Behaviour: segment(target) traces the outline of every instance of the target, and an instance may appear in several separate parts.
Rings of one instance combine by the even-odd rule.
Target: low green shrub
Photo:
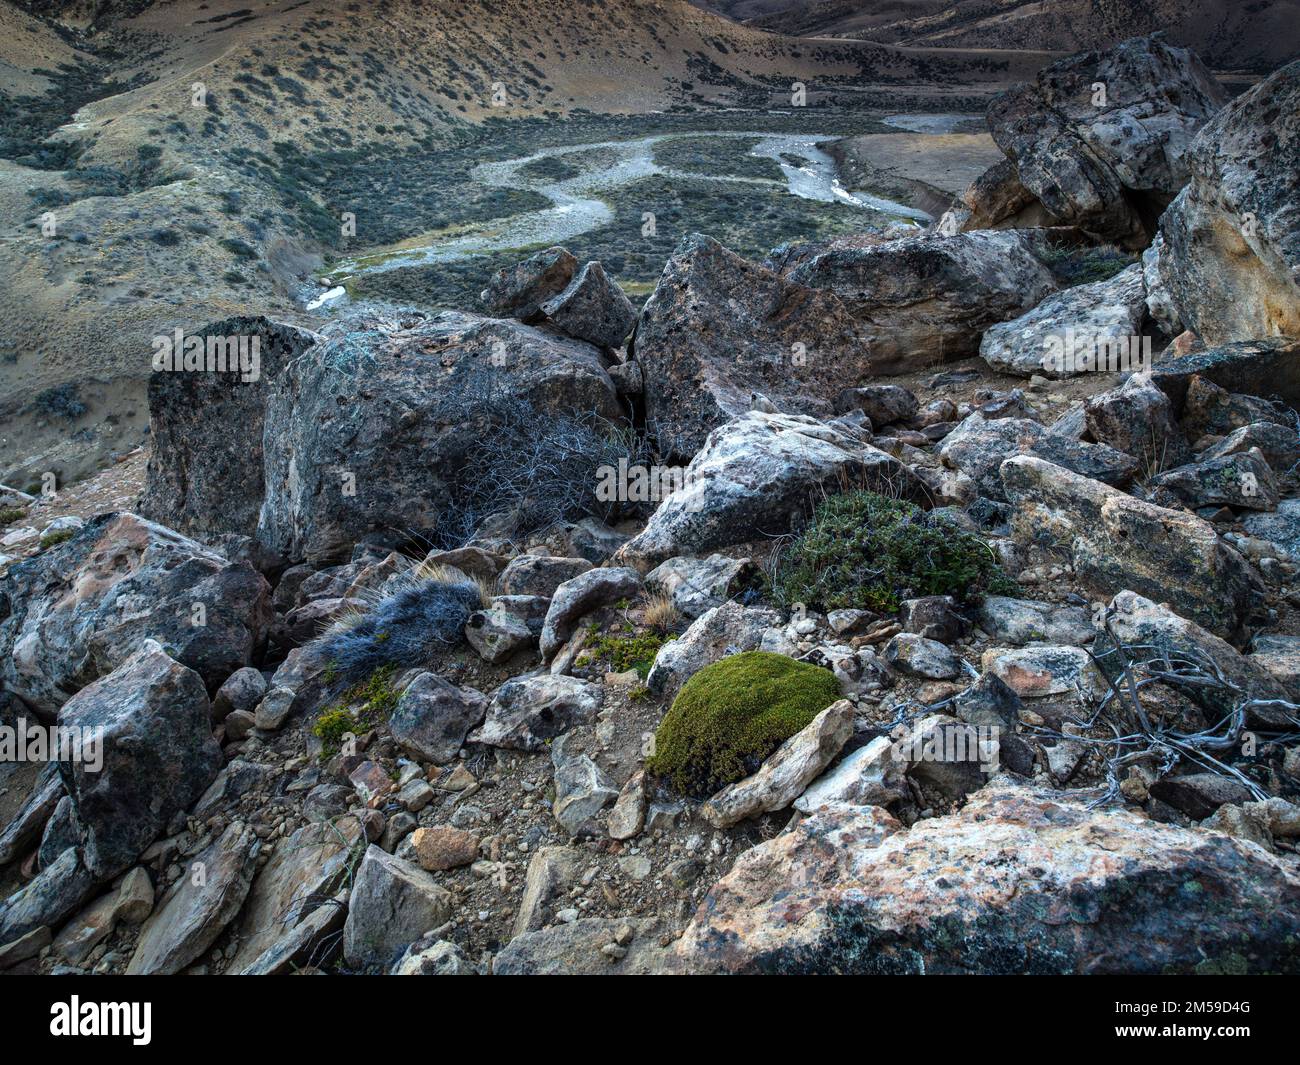
[[[328,759],[338,752],[346,734],[359,735],[386,721],[396,707],[400,694],[391,686],[396,667],[387,665],[375,670],[368,680],[344,691],[337,704],[321,712],[311,730],[322,742],[322,757]]]
[[[745,652],[721,659],[699,671],[684,684],[655,734],[655,754],[645,762],[648,772],[667,781],[680,792],[702,798],[753,773],[784,741],[807,726],[819,712],[839,698],[838,682],[830,671],[780,655],[766,652]]]
[[[661,647],[676,637],[653,631],[649,631],[638,634],[632,633],[601,635],[590,644],[590,649],[594,657],[608,662],[612,672],[621,673],[634,669],[642,679],[646,678]]]
[[[855,491],[832,497],[818,506],[804,530],[784,553],[771,584],[773,599],[785,608],[800,604],[823,610],[847,608],[869,609],[888,613],[896,611],[904,598],[949,594],[962,602],[988,593],[1014,594],[1016,586],[1002,571],[989,547],[982,539],[911,503],[866,491]]]

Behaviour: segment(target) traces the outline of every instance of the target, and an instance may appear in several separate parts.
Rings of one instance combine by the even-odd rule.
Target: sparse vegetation
[[[594,659],[607,661],[612,672],[621,673],[634,669],[643,680],[647,677],[657,655],[664,644],[672,640],[674,636],[652,631],[641,632],[629,631],[598,636],[588,647]]]
[[[72,528],[65,528],[48,532],[41,537],[40,542],[40,546],[41,550],[45,550],[72,539],[76,534],[77,530]]]
[[[463,637],[463,626],[470,613],[480,605],[480,591],[476,585],[422,580],[378,602],[372,610],[360,615],[325,638],[324,650],[332,675],[348,682],[386,667],[425,665],[438,647],[458,643]]]
[[[79,386],[74,382],[68,382],[40,392],[33,400],[33,406],[42,415],[71,421],[78,419],[89,410],[80,397]]]
[[[1065,243],[1055,243],[1042,253],[1042,260],[1063,288],[1107,280],[1136,261],[1135,256],[1112,246],[1078,246]]]
[[[377,668],[365,682],[356,684],[341,695],[339,703],[323,711],[312,727],[312,731],[322,742],[322,758],[329,758],[336,754],[347,734],[359,735],[369,731],[386,720],[396,706],[400,694],[391,686],[395,667],[389,664]]]
[[[805,529],[782,554],[771,584],[775,600],[786,608],[798,603],[824,610],[854,608],[894,612],[904,598],[948,594],[964,601],[988,593],[1013,594],[1016,586],[999,568],[990,548],[976,536],[909,503],[867,491],[855,491],[832,497],[818,506]]]

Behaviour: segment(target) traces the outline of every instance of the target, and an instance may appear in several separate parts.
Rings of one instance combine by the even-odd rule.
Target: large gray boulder
[[[565,289],[542,304],[541,310],[551,325],[567,335],[605,349],[617,349],[631,332],[637,318],[636,310],[622,289],[607,275],[600,262],[587,262]]]
[[[1159,221],[1163,240],[1156,265],[1177,318],[1211,344],[1273,336],[1300,336],[1300,166],[1300,59],[1279,70],[1225,107],[1200,131],[1186,156],[1191,179]]]
[[[1123,810],[1093,809],[1058,792],[994,784],[975,794],[958,813],[918,821],[908,830],[879,806],[824,805],[791,829],[747,851],[712,889],[673,951],[673,967],[690,972],[913,974],[1003,974],[1271,972],[1300,972],[1294,942],[1300,934],[1300,877],[1293,865],[1226,834],[1166,825]]]
[[[949,235],[933,233],[870,244],[856,238],[839,238],[804,250],[785,274],[790,281],[837,293],[857,322],[873,373],[895,373],[924,368],[939,360],[957,359],[977,354],[982,333],[995,324],[1025,314],[1057,288],[1051,274],[1035,255],[1032,237],[1018,231],[979,231]],[[842,379],[845,387],[857,383]]]
[[[246,362],[225,371],[155,370],[149,381],[149,398],[151,447],[140,514],[184,533],[200,537],[220,533],[254,534],[263,496],[263,429],[267,392],[285,364],[322,338],[317,334],[258,316],[231,318],[211,324],[196,335],[207,345],[219,345],[215,354],[224,355],[232,341],[244,351]]]
[[[195,670],[211,690],[262,652],[272,618],[269,584],[248,562],[231,563],[193,540],[129,513],[114,513],[91,519],[74,537],[12,567],[0,590],[0,673],[6,688],[47,718],[76,691],[119,666],[147,639],[158,640],[178,662]]]
[[[661,454],[676,459],[690,459],[712,429],[752,408],[754,393],[760,393],[784,409],[809,414],[830,415],[835,394],[847,384],[859,383],[874,371],[870,354],[859,341],[857,326],[836,294],[797,284],[728,250],[711,237],[693,234],[684,239],[667,262],[655,290],[643,308],[630,348],[643,373],[647,426]]]
[[[641,316],[630,348],[643,371],[647,424],[662,454],[685,458],[695,453],[710,430],[753,407],[756,394],[782,411],[828,417],[841,391],[865,384],[878,374],[902,372],[977,353],[980,336],[990,325],[1023,314],[1056,288],[1050,273],[1033,254],[1030,239],[1018,232],[976,232],[949,236],[930,234],[887,241],[857,236],[799,246],[763,265],[751,263],[698,233],[685,239],[674,253]]]
[[[431,537],[452,504],[454,483],[470,474],[469,456],[494,426],[512,418],[539,423],[566,414],[620,421],[623,411],[596,348],[515,322],[449,312],[416,321],[372,317],[355,321],[290,364],[275,381],[268,404],[265,433],[276,445],[266,451],[266,497],[260,514],[259,537],[288,558],[322,560],[346,556],[354,543],[373,530]]]
[[[1080,53],[1042,69],[1034,82],[1016,86],[993,99],[986,116],[994,140],[1015,166],[1020,181],[1058,221],[1078,226],[1096,237],[1143,248],[1151,240],[1158,216],[1190,177],[1189,145],[1197,132],[1228,99],[1222,88],[1192,51],[1171,46],[1161,34],[1127,40],[1110,49]]]
[[[368,847],[356,873],[349,902],[343,938],[344,961],[354,968],[388,968],[412,942],[445,923],[453,913],[453,896],[433,876],[416,865],[388,854],[373,844]]]
[[[1137,459],[1103,444],[1093,444],[1051,432],[1040,423],[1026,418],[987,419],[977,412],[970,415],[945,437],[937,452],[943,464],[960,471],[972,479],[981,495],[998,500],[1006,500],[1005,492],[999,472],[1003,462],[1012,456],[1027,455],[1044,459],[1077,473],[1116,486],[1128,485],[1139,470]]]
[[[1073,565],[1076,582],[1100,599],[1128,590],[1171,604],[1179,614],[1226,638],[1236,634],[1254,602],[1250,569],[1238,553],[1224,543],[1209,523],[1190,513],[1162,508],[1038,458],[1017,455],[1006,460],[1000,469],[1006,498],[1016,506],[1012,518],[1012,533],[1021,545],[1059,553]]]
[[[497,317],[513,317],[525,321],[534,320],[540,315],[542,305],[566,290],[578,269],[578,260],[563,247],[556,246],[543,250],[513,265],[499,270],[489,281],[479,297],[490,314]]]
[[[990,327],[980,342],[980,356],[996,371],[1027,376],[1036,374],[1056,378],[1097,371],[1133,371],[1145,368],[1142,327],[1147,314],[1145,285],[1141,265],[1134,263],[1107,280],[1072,287],[1052,295],[1022,317]]]
[[[106,676],[85,687],[62,707],[58,725],[102,738],[102,766],[85,757],[60,760],[60,773],[72,804],[73,823],[85,868],[102,881],[127,869],[177,815],[187,812],[215,779],[222,765],[221,751],[211,732],[209,703],[200,675],[170,658],[156,641],[145,640],[138,651]]]
[[[1086,428],[1092,440],[1107,445],[1141,460],[1146,467],[1156,468],[1163,464],[1179,464],[1189,456],[1190,450],[1176,419],[1172,402],[1166,393],[1155,385],[1149,373],[1135,373],[1122,385],[1091,397],[1086,402],[1083,415]]]
[[[837,491],[846,484],[882,490],[887,486],[908,498],[923,499],[924,488],[914,474],[894,458],[830,425],[804,416],[750,411],[713,431],[682,474],[683,485],[662,501],[641,533],[621,546],[613,561],[646,570],[674,556],[697,554],[788,531],[794,521],[828,493]]]

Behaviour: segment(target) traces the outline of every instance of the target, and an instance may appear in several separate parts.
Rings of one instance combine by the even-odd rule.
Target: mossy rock
[[[948,594],[963,602],[991,593],[1016,595],[1017,587],[1002,571],[991,549],[983,540],[947,519],[927,512],[911,503],[866,491],[855,491],[832,497],[818,506],[808,524],[784,554],[772,588],[773,598],[784,607],[800,604],[824,610],[854,608],[893,613],[905,598]]]
[[[703,798],[751,774],[787,739],[807,726],[819,712],[840,698],[837,680],[830,671],[777,654],[762,652],[746,652],[727,657],[698,671],[682,688],[655,734],[655,754],[645,763],[649,772],[670,782],[679,792]]]

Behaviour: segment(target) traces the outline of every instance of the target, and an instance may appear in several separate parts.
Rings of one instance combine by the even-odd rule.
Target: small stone
[[[639,881],[644,879],[651,874],[652,867],[651,860],[644,855],[639,854],[620,857],[618,863],[623,873],[631,879]]]
[[[945,645],[934,640],[908,633],[900,633],[888,641],[882,653],[882,658],[889,666],[907,675],[935,680],[953,680],[962,674],[961,662]]]
[[[630,777],[621,790],[607,821],[607,829],[611,838],[617,840],[626,840],[635,837],[642,829],[645,823],[647,792],[645,770],[639,770]]]
[[[411,837],[417,864],[426,871],[435,872],[471,864],[479,855],[479,838],[471,832],[445,826],[431,828],[418,828]]]

